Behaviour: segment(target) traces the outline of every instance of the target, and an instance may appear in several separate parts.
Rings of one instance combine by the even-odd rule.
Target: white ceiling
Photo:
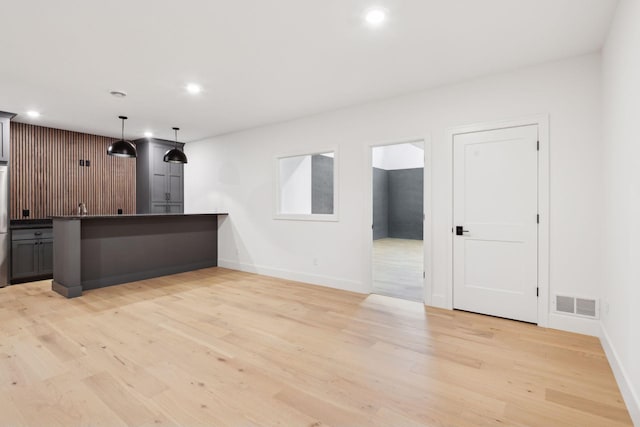
[[[152,130],[157,137],[173,139],[171,127],[181,126],[180,140],[188,141],[326,111],[509,69],[600,50],[606,35],[617,0],[169,0],[35,0],[2,2],[0,34],[0,110],[18,113],[18,121],[105,135],[120,136],[119,114],[129,115],[126,136],[132,139],[141,137],[144,130]],[[377,4],[389,11],[389,20],[381,27],[374,30],[363,23],[362,12]],[[189,82],[199,82],[205,90],[197,96],[188,95],[183,88]],[[126,90],[130,96],[119,100],[108,94],[111,89]],[[32,108],[43,113],[39,119],[29,119],[24,113]]]

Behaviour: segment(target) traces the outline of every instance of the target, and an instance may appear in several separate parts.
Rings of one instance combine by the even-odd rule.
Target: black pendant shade
[[[177,132],[180,128],[174,127],[173,129],[175,133],[176,146],[166,152],[163,158],[164,162],[185,164],[188,163],[187,157],[186,157],[185,153],[178,148]]]
[[[165,153],[164,157],[164,161],[166,162],[173,163],[180,163],[184,164],[188,163],[188,161],[186,155],[180,150],[176,148],[173,148]]]
[[[136,146],[131,142],[124,139],[124,121],[128,118],[124,116],[118,116],[122,121],[122,139],[115,142],[110,145],[107,150],[108,155],[117,157],[134,158],[137,156]]]

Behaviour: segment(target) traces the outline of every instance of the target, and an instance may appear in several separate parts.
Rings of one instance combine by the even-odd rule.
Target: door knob
[[[460,236],[464,234],[469,232],[469,230],[464,230],[463,226],[456,226],[456,235],[458,235]]]

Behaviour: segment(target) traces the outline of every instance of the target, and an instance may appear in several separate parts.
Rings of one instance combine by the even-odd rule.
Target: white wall
[[[640,24],[640,1],[622,0],[619,5],[603,54],[604,141],[603,145],[605,197],[603,201],[604,211],[604,253],[602,318],[603,330],[602,340],[631,414],[636,424],[640,425],[640,292],[640,131]]]
[[[311,156],[294,156],[280,159],[279,163],[280,183],[281,196],[280,197],[280,212],[286,214],[311,214],[312,208],[312,165]]]
[[[601,277],[601,208],[602,204],[601,131],[601,88],[600,55],[585,56],[478,79],[405,96],[187,144],[185,148],[191,162],[185,169],[186,211],[228,211],[230,215],[220,229],[220,265],[368,293],[371,286],[365,281],[367,260],[365,242],[371,232],[370,221],[364,213],[369,200],[365,199],[368,144],[413,140],[431,135],[432,157],[433,286],[435,296],[443,296],[447,285],[451,210],[451,144],[445,137],[447,128],[479,122],[496,121],[533,115],[550,114],[550,204],[551,292],[599,298]],[[336,158],[339,169],[339,222],[274,221],[274,157],[292,152],[316,151],[338,146]],[[598,322],[552,315],[550,326],[597,334]]]
[[[418,168],[424,167],[424,149],[417,146],[418,143],[407,143],[405,144],[397,144],[374,147],[372,151],[372,159],[373,167],[386,170],[394,170]]]

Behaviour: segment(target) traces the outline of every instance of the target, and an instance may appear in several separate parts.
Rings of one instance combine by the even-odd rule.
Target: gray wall
[[[334,187],[334,158],[321,155],[313,155],[311,160],[312,188],[312,204],[311,208],[312,214],[334,214]]]
[[[413,169],[393,170],[388,171],[389,183],[389,237],[422,240],[423,236],[423,168],[417,168]]]
[[[424,189],[423,184],[424,168],[393,170],[384,170],[373,167],[373,240],[387,237],[422,240],[423,236],[423,201]]]
[[[389,230],[388,226],[389,222],[389,188],[388,171],[373,167],[373,240],[389,237]]]

